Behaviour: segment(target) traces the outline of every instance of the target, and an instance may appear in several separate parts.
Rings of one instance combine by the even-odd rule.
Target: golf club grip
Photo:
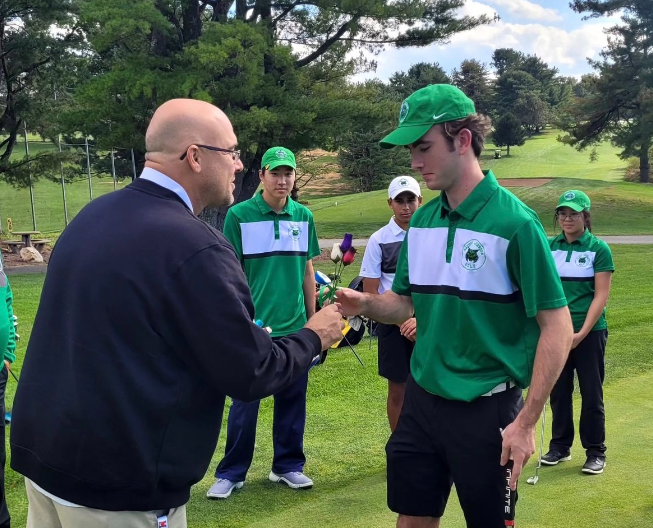
[[[517,490],[513,491],[510,487],[510,481],[512,476],[514,460],[509,460],[505,467],[505,475],[504,479],[505,483],[504,504],[504,518],[506,527],[514,527],[515,525],[514,518],[515,520],[515,509]]]

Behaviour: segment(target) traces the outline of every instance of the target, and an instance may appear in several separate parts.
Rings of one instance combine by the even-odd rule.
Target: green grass
[[[34,186],[34,197],[37,229],[48,236],[62,231],[65,226],[64,220],[63,197],[61,184],[43,180],[37,182]],[[32,230],[32,217],[29,190],[25,188],[18,189],[0,181],[0,212],[3,232],[8,233],[7,219],[11,217],[14,231]],[[88,179],[80,179],[71,183],[67,183],[65,187],[69,222],[89,201]],[[92,181],[93,198],[114,191],[113,178],[93,176]],[[127,178],[117,182],[117,188],[121,188],[131,182],[131,178]]]
[[[594,185],[605,191],[605,198],[611,197],[611,188],[600,182],[619,182],[623,178],[626,163],[617,157],[619,150],[606,143],[597,146],[598,161],[589,163],[589,152],[580,152],[557,141],[558,130],[547,130],[526,142],[524,146],[511,148],[511,156],[497,160],[493,159],[495,146],[489,143],[482,157],[482,167],[494,170],[498,178],[573,178],[583,181],[563,183],[561,187],[571,184],[594,192]],[[383,192],[350,195],[324,199],[316,198],[328,194],[328,188],[310,186],[299,194],[301,199],[309,201],[316,212],[326,208],[337,200],[340,206],[355,201],[353,212],[339,208],[321,218],[318,224],[318,233],[324,237],[340,236],[349,224],[358,236],[366,236],[387,219],[387,211],[383,207]],[[614,207],[605,210],[607,216],[613,216],[613,210],[617,210],[614,221],[600,222],[603,234],[630,234],[649,233],[652,229],[651,210],[646,204],[653,202],[651,186],[632,185],[623,187],[618,183],[618,196],[625,195],[628,199],[620,209],[625,210],[631,206],[631,196],[636,205],[634,219],[627,219],[618,211],[620,203],[613,203]],[[37,228],[50,238],[64,227],[61,184],[43,180],[34,185]],[[16,189],[0,181],[0,217],[3,230],[7,232],[7,218],[11,218],[15,230],[32,230],[30,199],[28,189]],[[84,167],[80,167],[80,179],[65,186],[70,220],[89,201],[88,184]],[[538,210],[549,211],[558,188],[553,185],[540,191],[556,189],[554,193],[534,191],[537,196],[525,196]],[[113,191],[112,178],[95,176],[92,182],[94,197]],[[56,149],[56,145],[45,142],[30,142],[30,152],[32,156],[44,151]],[[340,177],[329,180],[334,195],[346,188],[346,179]],[[337,164],[337,155],[328,152],[310,163]],[[24,157],[24,146],[21,142],[15,149],[12,160]],[[121,182],[119,188],[131,181],[131,173]],[[373,197],[376,202],[369,204],[357,202]],[[333,218],[343,217],[341,222],[334,224]],[[521,196],[524,190],[516,193]]]
[[[203,496],[213,480],[213,471],[224,451],[224,428],[212,464],[203,481],[194,487],[188,509],[189,527],[260,528],[271,526],[298,528],[310,526],[347,528],[394,525],[394,516],[385,506],[384,445],[389,435],[385,413],[385,383],[376,373],[376,343],[370,351],[367,338],[356,348],[366,365],[362,368],[347,348],[332,351],[326,364],[311,373],[305,446],[308,462],[305,470],[316,482],[314,490],[297,492],[270,483],[267,479],[272,456],[271,437],[272,402],[269,398],[262,403],[255,457],[245,488],[226,501],[210,502]],[[604,476],[584,477],[580,473],[584,452],[574,445],[572,461],[558,467],[542,469],[538,486],[529,486],[522,481],[518,511],[519,526],[535,528],[570,526],[581,528],[649,527],[653,513],[653,481],[650,477],[650,448],[653,440],[653,361],[649,346],[653,339],[653,313],[650,308],[653,286],[650,276],[653,246],[617,246],[613,248],[617,270],[608,311],[610,331],[607,354],[606,406],[607,418],[608,467]],[[15,370],[19,371],[35,313],[43,279],[41,275],[9,276],[15,296],[15,310],[20,318],[19,332],[22,336]],[[26,511],[23,478],[7,470],[8,502],[16,526],[24,526]],[[465,524],[453,493],[443,526],[461,528]],[[357,274],[360,264],[359,259],[342,274],[345,285]],[[321,261],[315,267],[329,273],[334,269],[332,263]],[[10,380],[7,393],[7,404],[11,406],[15,384]],[[525,470],[525,477],[533,474],[533,460]]]
[[[544,226],[550,233],[554,231],[553,220],[553,212],[560,196],[566,189],[581,189],[588,193],[592,201],[592,217],[594,232],[600,235],[632,235],[653,233],[653,186],[634,183],[557,178],[539,187],[512,187],[508,189],[537,212]],[[314,214],[318,236],[325,238],[339,238],[346,232],[353,233],[355,237],[367,237],[382,225],[387,222],[392,214],[387,204],[387,191],[381,190],[332,198],[325,198],[312,201],[309,206]],[[424,188],[423,194],[425,203],[439,194]],[[494,173],[498,178],[502,178],[504,174]]]
[[[575,188],[586,191],[592,200],[595,233],[604,235],[653,234],[653,185],[622,182],[626,163],[618,158],[618,150],[606,142],[597,147],[598,162],[590,163],[588,152],[579,152],[555,140],[560,131],[548,130],[527,141],[524,146],[511,149],[511,157],[505,157],[499,160],[494,160],[494,145],[488,144],[481,161],[483,169],[491,169],[499,179],[530,178],[554,178],[543,186],[531,188],[511,187],[511,191],[537,212],[549,232],[553,231],[553,211],[560,195],[566,190]],[[385,190],[310,200],[309,206],[314,213],[319,237],[338,238],[345,232],[351,232],[357,237],[367,237],[387,221],[391,214],[386,203],[387,195]],[[425,189],[424,202],[436,197],[437,193]]]
[[[579,152],[572,148],[555,140],[560,133],[559,130],[546,129],[542,134],[533,136],[521,147],[511,147],[511,157],[506,157],[505,148],[502,153],[504,157],[498,160],[494,159],[495,145],[488,143],[482,157],[482,164],[484,169],[492,169],[500,178],[570,178],[613,181],[622,181],[627,163],[618,158],[620,150],[605,142],[597,146],[598,161],[594,162],[589,162],[589,151]]]
[[[65,228],[62,185],[48,180],[39,180],[33,184],[36,222],[36,228],[50,238]],[[33,226],[30,197],[28,188],[19,189],[0,181],[0,220],[3,232],[8,233],[7,219],[11,218],[14,231],[31,230]],[[65,185],[69,221],[90,201],[85,159],[80,167],[79,179]],[[113,179],[110,175],[94,175],[91,179],[92,193],[94,198],[114,190]],[[40,139],[29,134],[29,150],[31,158],[44,152],[57,150],[57,145]],[[22,136],[11,157],[12,161],[23,159],[25,154],[24,142]],[[116,181],[118,189],[131,182],[131,172],[126,179]],[[53,176],[59,179],[59,172]]]

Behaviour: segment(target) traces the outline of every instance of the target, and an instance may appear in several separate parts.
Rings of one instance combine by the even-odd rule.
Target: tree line
[[[624,148],[623,156],[641,156],[651,148],[652,22],[650,0],[593,0],[573,2],[574,9],[591,17],[623,12],[623,22],[612,29],[611,41],[601,61],[594,62],[595,73],[580,80],[564,77],[537,57],[509,49],[496,50],[489,67],[471,58],[447,75],[438,64],[417,64],[385,81],[350,82],[353,75],[375,69],[374,54],[387,47],[420,47],[448,41],[454,34],[497,21],[490,17],[459,16],[464,0],[95,0],[4,0],[0,6],[0,178],[15,185],[26,185],[29,176],[59,179],[58,166],[69,153],[44,153],[27,162],[13,155],[24,127],[46,139],[90,137],[98,151],[116,146],[133,150],[139,169],[144,162],[144,135],[150,117],[160,103],[176,96],[207,100],[224,109],[232,121],[242,147],[245,172],[238,180],[237,201],[250,197],[257,185],[262,152],[278,143],[297,151],[318,147],[339,151],[344,168],[362,190],[375,185],[366,174],[388,177],[406,165],[405,151],[377,161],[375,141],[396,123],[397,102],[425,84],[449,81],[461,87],[475,102],[479,111],[495,117],[496,133],[506,128],[505,146],[511,146],[550,123],[560,123],[566,132],[562,140],[581,149],[607,138]],[[226,211],[206,211],[205,219],[219,227]],[[641,181],[648,180],[648,158],[642,162]],[[100,156],[94,163],[107,164]]]

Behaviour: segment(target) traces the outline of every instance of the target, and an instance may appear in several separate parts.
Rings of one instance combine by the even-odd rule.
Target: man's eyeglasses
[[[557,218],[563,220],[567,218],[574,221],[579,219],[582,215],[583,214],[578,212],[570,213],[557,212],[556,214]]]
[[[234,162],[238,161],[240,159],[241,151],[239,150],[233,150],[216,147],[206,145],[196,144],[196,147],[218,152],[231,154],[231,156]],[[179,160],[184,160],[187,155],[187,151],[190,146],[189,146],[184,153],[180,156]]]

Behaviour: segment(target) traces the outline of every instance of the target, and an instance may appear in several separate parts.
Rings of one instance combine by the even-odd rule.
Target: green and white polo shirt
[[[540,329],[535,317],[538,311],[562,307],[567,304],[544,231],[536,214],[511,193],[499,185],[491,171],[485,177],[455,210],[450,210],[444,193],[415,212],[401,250],[393,287],[394,293],[412,296],[417,322],[417,339],[411,362],[411,373],[416,382],[428,392],[452,400],[471,401],[510,379],[522,388],[529,387]]]
[[[277,214],[263,199],[262,192],[257,192],[253,197],[230,208],[226,217],[223,232],[234,247],[241,262],[251,290],[257,319],[261,319],[265,325],[271,327],[273,337],[284,336],[300,330],[307,321],[303,289],[306,263],[320,253],[319,245],[312,214],[307,208],[295,202],[289,197],[283,210]]]
[[[595,237],[587,228],[583,235],[572,243],[568,243],[563,233],[551,240],[550,246],[569,306],[575,333],[580,331],[585,321],[590,306],[594,298],[595,288],[595,272],[614,272],[615,269],[610,248],[605,242]],[[605,309],[592,330],[602,330],[607,329]]]

